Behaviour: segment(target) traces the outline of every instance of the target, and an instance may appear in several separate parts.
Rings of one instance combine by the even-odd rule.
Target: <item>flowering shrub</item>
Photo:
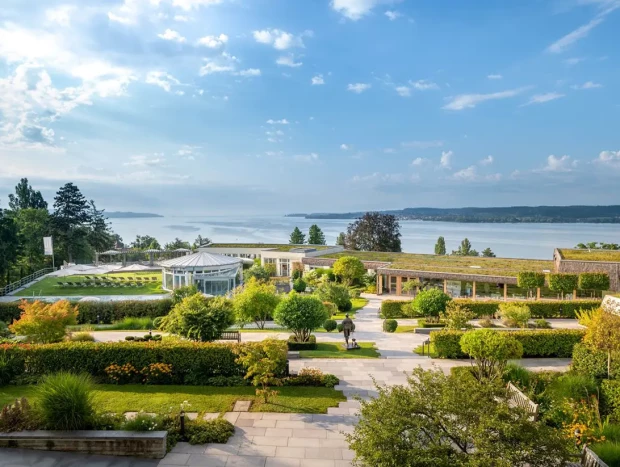
[[[63,300],[50,304],[39,301],[29,302],[23,300],[20,305],[22,312],[19,319],[8,327],[14,334],[26,336],[28,340],[34,343],[50,343],[59,342],[64,339],[66,332],[65,327],[69,325],[75,325],[78,313],[77,306],[73,306],[69,301]]]
[[[105,372],[108,377],[113,383],[120,384],[127,384],[135,382],[138,378],[139,374],[136,368],[130,363],[127,363],[122,365],[113,364],[105,368]]]
[[[577,402],[566,400],[563,402],[566,404],[565,411],[573,414],[571,421],[564,423],[562,430],[567,438],[574,439],[577,446],[588,445],[605,441],[605,437],[602,433],[605,424],[601,418],[598,398],[592,395],[588,401],[584,399]]]
[[[172,365],[164,363],[152,363],[142,369],[141,372],[143,379],[144,384],[170,384],[172,377]]]

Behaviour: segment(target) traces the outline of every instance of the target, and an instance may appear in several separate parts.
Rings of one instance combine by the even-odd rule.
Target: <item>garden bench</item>
[[[239,342],[241,342],[241,337],[240,332],[236,331],[226,331],[221,333],[218,339],[219,340],[233,340]]]
[[[587,447],[584,448],[581,455],[580,462],[571,462],[566,464],[566,467],[609,467],[606,463],[601,460],[596,454]]]
[[[523,409],[530,413],[533,421],[536,421],[538,418],[538,410],[539,406],[531,400],[524,394],[515,386],[509,382],[507,386],[507,391],[510,396],[510,403]]]

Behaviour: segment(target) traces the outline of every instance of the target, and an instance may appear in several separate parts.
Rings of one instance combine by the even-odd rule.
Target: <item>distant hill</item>
[[[110,219],[119,218],[154,218],[165,217],[159,214],[149,213],[125,212],[120,212],[117,211],[113,212],[105,212],[105,216]]]
[[[524,206],[477,208],[473,207],[444,209],[440,208],[407,208],[400,210],[392,210],[380,211],[381,213],[394,215],[403,220],[417,220],[474,223],[620,223],[620,205],[612,205],[610,206]],[[366,212],[351,212],[349,213],[314,213],[305,215],[305,219],[355,219],[361,217]]]

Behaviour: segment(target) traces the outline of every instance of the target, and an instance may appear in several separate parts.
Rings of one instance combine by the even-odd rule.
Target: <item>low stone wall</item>
[[[127,456],[160,459],[166,455],[167,431],[144,432],[110,431],[49,431],[39,430],[7,433],[0,433],[0,448],[16,448],[37,450],[75,452],[102,455]]]

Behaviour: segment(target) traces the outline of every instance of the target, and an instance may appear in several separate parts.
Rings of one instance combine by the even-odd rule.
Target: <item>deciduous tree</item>
[[[277,294],[275,285],[268,282],[259,282],[254,276],[245,283],[243,287],[239,287],[235,292],[233,301],[237,322],[244,323],[254,322],[259,329],[263,329],[267,320],[273,316],[274,311],[280,300]]]
[[[143,236],[137,235],[135,240],[130,244],[131,248],[146,250],[147,249],[161,249],[161,246],[157,239],[149,235],[145,235]]]
[[[502,376],[508,360],[521,358],[523,352],[523,348],[520,342],[513,338],[501,332],[488,329],[471,331],[467,332],[461,337],[460,343],[462,351],[469,355],[473,360],[472,364],[474,369],[474,374],[481,383],[494,380]]]
[[[368,251],[391,252],[401,252],[400,225],[395,215],[386,214],[382,214],[378,212],[368,212],[361,218],[348,225],[347,234],[345,240],[345,248],[352,250]]]
[[[424,290],[419,292],[411,304],[411,307],[414,313],[412,314],[420,314],[426,317],[437,318],[439,317],[441,313],[445,312],[447,304],[451,301],[451,297],[437,289],[431,289],[429,290]]]
[[[69,301],[65,300],[58,301],[52,304],[45,303],[40,301],[30,302],[23,300],[19,307],[22,311],[19,319],[8,327],[15,334],[25,336],[31,342],[44,344],[62,341],[66,333],[66,326],[71,325],[75,325],[78,313],[77,306],[72,305]]]
[[[333,271],[335,275],[340,277],[344,285],[348,287],[354,283],[354,282],[362,279],[366,271],[364,266],[361,260],[353,256],[343,256],[336,261],[333,265]]]
[[[611,372],[611,364],[612,354],[620,351],[620,316],[608,312],[600,308],[592,316],[589,322],[584,339],[585,344],[594,349],[606,352],[608,357],[607,368],[609,379]]]
[[[320,299],[310,296],[303,296],[293,292],[289,296],[289,297],[281,301],[276,308],[274,312],[274,319],[276,323],[290,330],[295,336],[297,342],[307,342],[313,330],[320,327],[329,316],[328,312]]]
[[[344,232],[341,232],[338,236],[336,240],[336,245],[343,246],[344,248],[346,240],[346,236]]]

